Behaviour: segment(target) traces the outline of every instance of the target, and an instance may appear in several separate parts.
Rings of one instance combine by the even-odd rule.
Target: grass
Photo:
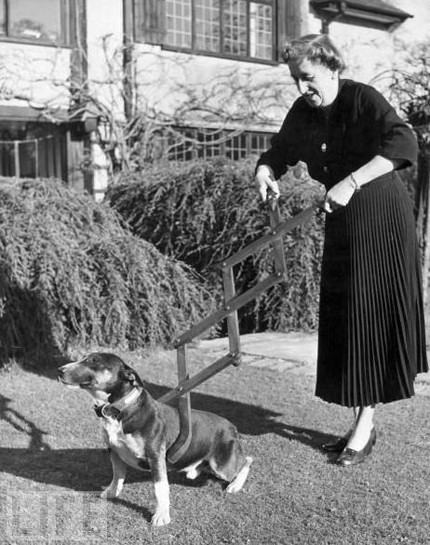
[[[48,374],[38,375],[14,366],[1,376],[0,415],[1,543],[5,545],[56,543],[195,545],[218,544],[255,545],[314,545],[429,544],[430,413],[428,409],[429,399],[423,396],[381,407],[377,417],[378,441],[369,463],[349,469],[336,467],[318,446],[326,439],[344,431],[349,423],[349,413],[344,409],[323,403],[313,396],[313,377],[287,371],[281,372],[244,365],[223,372],[193,392],[193,405],[226,416],[238,426],[246,453],[255,457],[249,479],[241,493],[233,496],[224,494],[222,483],[214,479],[190,481],[179,475],[171,475],[171,525],[153,530],[149,523],[152,507],[152,486],[146,476],[130,470],[122,496],[114,501],[106,502],[98,498],[101,488],[110,482],[111,472],[90,397],[84,392],[66,390]],[[160,351],[119,354],[148,382],[150,391],[157,396],[176,384],[175,353]],[[196,346],[191,352],[191,373],[195,372],[208,363],[210,356]]]

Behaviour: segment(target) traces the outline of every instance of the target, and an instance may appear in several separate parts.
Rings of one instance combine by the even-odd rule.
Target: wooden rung
[[[276,272],[280,273],[284,273],[286,270],[286,263],[282,238],[273,241],[273,249],[274,263]],[[277,202],[275,202],[275,206],[269,208],[269,214],[272,231],[276,231],[278,226],[281,222],[281,218],[279,206]]]
[[[268,277],[242,294],[236,296],[228,302],[225,309],[220,309],[216,311],[211,315],[191,328],[183,334],[174,342],[174,346],[177,347],[188,343],[208,329],[235,311],[243,306],[248,302],[256,298],[261,293],[283,280],[283,276],[281,273],[277,273],[268,276]]]
[[[178,385],[189,380],[189,376],[187,368],[187,349],[186,344],[182,346],[177,349],[177,361],[178,381]],[[187,422],[187,426],[191,427],[191,404],[190,395],[188,394],[179,399],[179,410],[182,415],[182,419]]]
[[[268,234],[251,243],[242,250],[221,262],[220,264],[222,268],[231,267],[242,261],[257,251],[266,246],[283,237],[287,232],[311,219],[314,213],[320,206],[314,205],[307,208],[290,219],[280,223],[276,226],[275,233],[268,233]]]
[[[181,381],[177,387],[158,398],[157,401],[165,403],[171,400],[189,393],[191,390],[207,380],[217,373],[224,369],[230,365],[234,364],[238,356],[235,354],[228,354],[215,362],[192,377]]]
[[[240,335],[238,315],[237,310],[227,316],[227,322],[230,353],[238,354],[236,365],[240,365],[241,359],[240,354],[241,350],[240,343]],[[229,268],[224,270],[223,271],[223,276],[224,296],[226,304],[235,297],[236,293],[234,281],[233,268]]]

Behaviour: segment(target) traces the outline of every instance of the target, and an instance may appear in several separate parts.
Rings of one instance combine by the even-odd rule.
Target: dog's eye
[[[88,363],[92,365],[97,365],[95,364],[99,363],[99,358],[98,360],[97,356],[89,356],[87,360]]]

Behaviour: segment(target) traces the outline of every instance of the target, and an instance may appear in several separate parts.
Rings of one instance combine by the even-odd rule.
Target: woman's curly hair
[[[319,62],[331,70],[342,72],[346,66],[341,53],[328,36],[324,34],[310,34],[291,41],[286,44],[282,56],[284,62],[299,61],[306,59]]]

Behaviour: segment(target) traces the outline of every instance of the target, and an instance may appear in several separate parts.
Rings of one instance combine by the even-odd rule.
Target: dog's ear
[[[137,385],[137,380],[136,375],[131,369],[128,369],[124,370],[123,374],[126,380],[133,384],[133,386]]]
[[[137,377],[136,373],[131,369],[125,369],[123,372],[123,374],[124,378],[134,386],[139,386],[139,380]]]

